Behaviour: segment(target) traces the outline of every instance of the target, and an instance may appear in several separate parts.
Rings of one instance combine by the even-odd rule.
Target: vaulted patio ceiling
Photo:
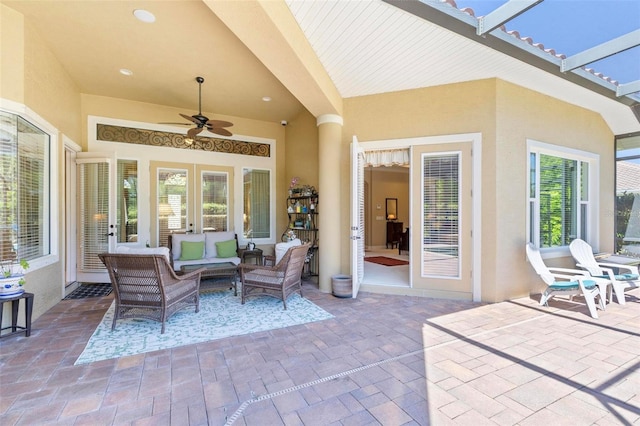
[[[502,30],[498,27],[543,0],[523,0],[506,2],[504,9],[479,19],[456,8],[451,1],[429,0],[385,0],[378,2],[330,2],[311,0],[286,0],[292,13],[343,97],[359,96],[489,78],[499,78],[598,112],[604,117],[616,134],[638,131],[640,114],[639,95],[624,93],[634,90],[639,82],[619,86],[606,79],[580,68],[566,69],[574,61],[579,62],[582,55],[564,60]],[[639,44],[640,29],[611,45],[598,47],[596,55],[589,58],[592,62],[619,49],[633,47]],[[637,118],[631,107],[636,109]]]
[[[143,1],[2,0],[2,4],[23,13],[26,25],[36,29],[82,93],[120,98],[180,108],[182,113],[197,110],[196,74],[205,77],[202,103],[204,112],[215,118],[234,116],[267,121],[293,120],[304,108],[314,114],[341,113],[338,99],[497,77],[600,113],[616,135],[640,130],[640,124],[629,105],[637,105],[637,95],[618,93],[615,85],[580,69],[562,73],[560,60],[541,59],[542,51],[526,43],[510,51],[499,48],[507,34],[498,29],[477,36],[477,20],[449,4],[433,0],[401,0],[327,1],[321,0],[247,1],[189,0]],[[134,9],[148,9],[158,18],[154,24],[141,23],[131,16]],[[131,79],[118,74],[119,68],[130,68],[134,73]],[[235,13],[250,7],[262,13]],[[169,121],[170,117],[152,117],[153,121]],[[260,34],[258,28],[269,30],[269,35]],[[262,102],[264,96],[272,97],[272,102]]]

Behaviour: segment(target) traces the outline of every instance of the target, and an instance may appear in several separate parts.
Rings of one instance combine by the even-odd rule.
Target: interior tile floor
[[[364,264],[363,284],[409,287],[409,265],[402,265],[389,267],[365,261]],[[365,257],[383,256],[403,260],[410,261],[408,253],[405,251],[400,255],[398,249],[373,248],[365,251]]]
[[[640,288],[628,293],[626,305],[610,304],[597,320],[591,318],[583,304],[552,299],[549,307],[539,307],[534,297],[493,304],[361,293],[357,299],[341,299],[319,292],[313,281],[304,283],[305,296],[336,316],[331,320],[77,366],[73,365],[114,296],[62,301],[35,321],[31,337],[15,336],[0,340],[0,422],[3,426],[51,424],[72,425],[444,425],[640,425]]]

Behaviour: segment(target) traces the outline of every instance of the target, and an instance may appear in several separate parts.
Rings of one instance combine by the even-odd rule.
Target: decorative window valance
[[[383,150],[367,151],[364,154],[365,158],[364,167],[378,167],[383,166],[387,167],[395,165],[399,165],[400,166],[409,164],[409,148],[404,148],[402,149]]]
[[[265,143],[250,142],[238,140],[217,138],[198,136],[192,143],[188,143],[185,139],[185,135],[175,133],[102,124],[97,124],[97,139],[103,141],[117,142],[144,145],[170,147],[175,148],[206,151],[230,153],[244,155],[266,157],[270,157],[270,145]]]

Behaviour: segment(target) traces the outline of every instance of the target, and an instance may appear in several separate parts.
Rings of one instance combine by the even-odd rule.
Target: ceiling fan
[[[196,127],[189,129],[187,133],[187,139],[193,140],[195,137],[205,129],[212,133],[225,136],[232,136],[231,132],[224,128],[233,126],[233,123],[227,121],[217,120],[211,120],[202,114],[201,109],[201,86],[204,81],[203,77],[198,76],[195,80],[199,85],[199,109],[198,114],[190,116],[185,114],[180,113],[179,115],[196,125]],[[190,125],[190,123],[165,123],[169,124]]]

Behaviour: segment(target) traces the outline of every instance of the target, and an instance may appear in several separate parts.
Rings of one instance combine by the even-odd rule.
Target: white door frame
[[[64,199],[65,207],[65,255],[64,260],[65,282],[65,287],[72,284],[77,281],[77,189],[76,154],[81,151],[81,147],[66,136],[62,135],[65,157],[65,201]]]
[[[467,133],[461,134],[430,136],[411,138],[365,141],[359,141],[359,148],[365,151],[369,150],[410,148],[416,145],[422,145],[456,143],[466,142],[472,145],[472,171],[473,175],[472,188],[472,207],[473,211],[472,226],[473,235],[472,240],[472,301],[481,301],[481,254],[482,240],[482,203],[482,133]],[[410,216],[409,220],[411,225],[415,218]],[[417,166],[410,163],[410,168]],[[354,160],[352,157],[351,162],[351,168]],[[410,179],[410,194],[412,184]]]

